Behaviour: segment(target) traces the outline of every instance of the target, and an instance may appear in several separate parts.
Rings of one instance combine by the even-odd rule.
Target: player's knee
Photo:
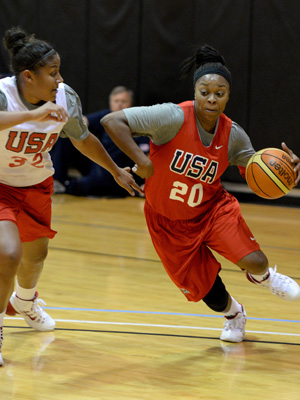
[[[253,274],[262,274],[267,270],[268,266],[268,260],[264,253],[263,252],[259,250],[251,253],[246,256],[240,260],[237,264],[239,267]]]
[[[263,273],[267,270],[268,266],[268,260],[264,255],[264,257],[257,259],[255,263],[255,270],[258,272]]]
[[[228,304],[229,299],[229,295],[219,275],[218,274],[214,284],[209,292],[203,299],[203,300],[209,308],[216,312],[221,312],[225,310]]]
[[[35,255],[30,254],[32,255],[23,256],[22,261],[22,263],[30,265],[38,265],[42,264],[45,260],[47,256],[48,252],[48,250],[49,249],[45,248],[43,249],[37,253],[33,254]]]
[[[17,249],[12,248],[8,248],[4,251],[1,251],[0,256],[0,274],[7,277],[10,276],[15,276],[21,260],[21,251]]]

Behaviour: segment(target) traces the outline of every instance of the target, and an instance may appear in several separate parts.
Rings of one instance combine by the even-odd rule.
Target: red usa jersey
[[[23,187],[37,184],[45,180],[54,173],[53,167],[49,152],[59,136],[65,122],[48,121],[44,122],[29,121],[4,130],[0,131],[0,182],[4,184],[16,187]],[[5,94],[8,105],[7,111],[29,111],[21,100],[17,89],[15,77],[9,77],[0,80],[0,90]],[[56,103],[67,109],[64,85],[60,83],[56,97]]]
[[[154,166],[154,175],[146,180],[145,189],[146,200],[155,211],[172,220],[192,219],[204,213],[213,206],[213,205],[223,193],[220,178],[228,166],[228,145],[232,122],[229,118],[222,114],[219,119],[218,127],[211,144],[207,148],[203,145],[198,132],[193,101],[188,101],[178,105],[184,110],[184,123],[175,137],[166,144],[160,145],[150,144],[150,158]]]

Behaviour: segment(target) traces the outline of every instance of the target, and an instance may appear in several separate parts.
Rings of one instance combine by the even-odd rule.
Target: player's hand
[[[300,160],[298,156],[294,154],[292,150],[288,148],[288,147],[283,141],[282,143],[282,149],[290,155],[292,163],[294,167],[294,171],[296,172],[297,176],[295,182],[295,187],[300,181]]]
[[[129,172],[130,171],[130,167],[126,167],[124,168],[118,168],[118,172],[119,173],[114,176],[115,181],[128,192],[131,196],[135,196],[135,190],[142,194],[144,193],[143,191],[135,181],[133,177]]]
[[[42,121],[42,122],[51,120],[59,122],[65,122],[69,119],[69,115],[65,109],[61,106],[49,101],[42,106],[35,109],[31,111],[32,115],[32,119],[36,121]]]
[[[132,169],[133,172],[142,178],[150,178],[154,173],[154,169],[153,164],[149,158],[148,158],[145,160],[147,161],[142,164],[135,164],[133,168]]]

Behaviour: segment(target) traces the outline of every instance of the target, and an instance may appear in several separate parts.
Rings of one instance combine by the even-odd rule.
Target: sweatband
[[[203,76],[204,75],[211,74],[215,74],[223,76],[226,79],[230,86],[231,86],[231,75],[228,69],[221,64],[219,63],[218,65],[214,66],[211,65],[206,67],[201,66],[195,71],[193,81],[194,85],[195,85],[199,78]]]
[[[35,61],[27,67],[24,69],[31,69],[37,64],[44,59],[45,59],[50,56],[55,54],[56,53],[56,49],[55,51],[53,48],[51,49],[45,53],[42,57]]]

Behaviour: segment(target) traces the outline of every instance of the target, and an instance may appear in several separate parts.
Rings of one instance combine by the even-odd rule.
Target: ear
[[[26,81],[30,83],[33,81],[33,73],[29,70],[24,70],[23,72],[23,76],[25,80]]]

